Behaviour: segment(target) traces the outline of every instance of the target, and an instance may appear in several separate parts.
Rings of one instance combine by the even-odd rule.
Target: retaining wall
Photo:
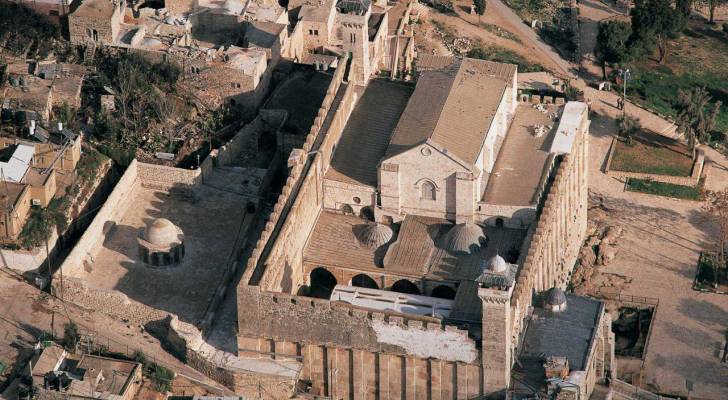
[[[704,169],[705,157],[703,150],[698,150],[696,159],[693,164],[690,176],[679,176],[632,172],[620,171],[611,169],[611,164],[616,147],[617,138],[614,138],[610,147],[605,173],[610,176],[623,181],[629,178],[648,180],[665,183],[693,187],[698,185]]]
[[[97,254],[106,237],[121,219],[132,202],[133,198],[132,193],[134,189],[138,171],[138,162],[133,160],[120,179],[93,220],[64,261],[60,268],[65,276],[77,276],[81,274],[85,263],[93,263],[93,259]]]

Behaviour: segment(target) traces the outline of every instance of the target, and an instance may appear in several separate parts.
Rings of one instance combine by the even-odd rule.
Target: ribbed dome
[[[465,223],[457,224],[450,229],[445,235],[443,243],[446,249],[453,252],[468,253],[470,254],[477,251],[483,243],[486,238],[481,227],[471,222],[467,222]]]
[[[491,258],[488,262],[487,264],[487,268],[489,271],[496,272],[503,272],[507,269],[507,265],[506,261],[499,255],[497,254]]]
[[[145,239],[152,244],[162,246],[167,246],[172,244],[176,244],[181,242],[179,237],[180,233],[177,227],[170,221],[164,218],[157,218],[147,228],[145,232]]]
[[[362,224],[354,227],[354,234],[361,244],[369,248],[378,248],[388,243],[393,238],[393,231],[389,226],[378,223],[372,223],[368,224]]]
[[[544,301],[547,306],[560,308],[564,306],[567,300],[564,291],[559,288],[555,287],[548,290],[545,297]]]

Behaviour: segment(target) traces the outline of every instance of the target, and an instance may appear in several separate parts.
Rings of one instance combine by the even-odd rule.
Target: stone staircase
[[[96,44],[94,43],[90,43],[92,44],[87,45],[84,51],[84,54],[83,61],[85,65],[92,65],[95,57],[96,49]]]

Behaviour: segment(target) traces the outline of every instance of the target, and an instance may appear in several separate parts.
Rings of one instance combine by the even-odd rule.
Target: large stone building
[[[330,90],[303,148],[290,154],[290,176],[253,252],[238,289],[238,356],[297,361],[301,366],[299,377],[309,393],[337,398],[464,398],[532,395],[530,389],[568,398],[588,399],[595,385],[614,371],[610,318],[599,302],[563,293],[586,229],[588,108],[584,103],[529,104],[517,95],[517,66],[467,59],[449,59],[422,73],[415,85],[375,79],[360,87],[355,79]],[[510,380],[514,372],[532,382],[524,387]]]

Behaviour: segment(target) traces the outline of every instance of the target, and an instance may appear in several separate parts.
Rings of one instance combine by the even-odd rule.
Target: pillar
[[[505,290],[498,288],[479,288],[478,294],[482,302],[482,360],[484,372],[483,377],[483,384],[485,395],[492,399],[503,399],[510,384],[511,362],[511,342],[512,330],[510,314],[510,299],[513,288],[511,287]],[[462,377],[458,373],[458,381]]]

